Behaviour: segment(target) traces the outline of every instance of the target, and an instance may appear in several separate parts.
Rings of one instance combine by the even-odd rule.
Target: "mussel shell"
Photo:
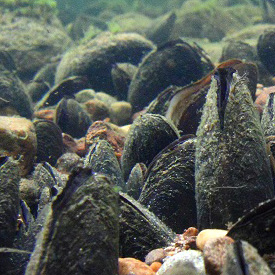
[[[84,77],[76,76],[72,76],[65,79],[58,84],[51,88],[40,101],[36,104],[35,108],[36,110],[50,106],[56,105],[62,98],[66,96],[69,97],[73,97],[73,95],[82,90],[86,88],[88,85],[87,79]]]
[[[31,101],[28,95],[25,87],[21,80],[18,78],[14,72],[12,73],[4,68],[2,64],[0,63],[0,105],[0,109],[11,108],[21,116],[31,119],[33,111],[33,109],[31,105]],[[2,115],[6,115],[4,112]]]
[[[17,225],[17,218],[19,210],[19,188],[20,174],[18,164],[9,157],[0,157],[0,221],[0,247],[12,247],[14,239],[16,235]],[[0,274],[6,274],[6,273],[10,267],[10,262],[7,253],[0,253]]]
[[[158,18],[154,20],[150,27],[147,29],[146,33],[146,37],[152,41],[157,45],[160,45],[167,42],[168,41],[171,34],[177,17],[175,12],[173,11]]]
[[[245,215],[234,224],[229,231],[227,235],[231,237],[236,240],[240,239],[245,240],[257,248],[257,249],[261,255],[271,253],[275,253],[275,198],[262,203],[257,207],[253,209]]]
[[[137,67],[129,63],[119,63],[114,65],[111,71],[111,74],[113,83],[118,99],[123,100],[127,100],[127,95],[130,83],[133,77],[137,70]]]
[[[118,224],[118,206],[117,202],[118,196],[107,178],[100,175],[92,175],[90,168],[80,169],[74,172],[63,191],[53,202],[47,218],[36,244],[35,250],[27,267],[26,274],[99,274],[110,275],[117,274],[118,270],[118,243],[119,239]]]
[[[173,241],[175,237],[175,233],[156,217],[155,215],[132,198],[126,194],[120,193],[120,198],[119,202],[120,206],[120,216],[119,220],[120,234],[120,257],[132,257],[137,258],[143,261],[145,256],[153,249],[164,247]]]
[[[75,138],[79,138],[84,137],[91,123],[91,121],[88,115],[77,101],[73,99],[69,98],[70,99],[63,98],[59,103],[56,109],[55,119],[54,120],[59,127],[61,128],[62,132],[69,134],[73,137]]]
[[[122,176],[122,172],[119,163],[112,147],[106,140],[99,140],[90,146],[89,151],[85,159],[85,163],[90,167],[94,173],[98,173],[103,174],[110,178],[112,183],[121,187],[124,191],[125,187],[125,184]]]
[[[145,114],[138,117],[131,126],[124,145],[124,149],[122,157],[122,168],[125,180],[127,180],[132,168],[134,167],[136,163],[140,163],[141,162],[147,165],[152,161],[156,154],[160,152],[164,148],[173,141],[177,139],[179,135],[178,131],[174,125],[167,120],[162,116],[154,114]]]
[[[275,134],[275,105],[274,98],[275,94],[274,93],[270,93],[272,94],[269,94],[267,101],[264,107],[261,119],[261,123],[264,133],[265,136],[274,136]]]
[[[189,136],[183,136],[183,137],[169,145],[158,154],[151,163],[145,176],[145,181],[139,200],[140,203],[144,205],[160,219],[177,233],[181,233],[189,227],[196,226],[196,212],[195,189],[195,145],[196,139],[192,138]]]
[[[84,76],[88,79],[90,84],[89,88],[93,88],[97,91],[104,91],[114,95],[115,93],[111,77],[111,71],[113,64],[127,62],[137,65],[145,54],[152,50],[154,47],[151,42],[140,35],[132,33],[120,33],[116,34],[104,33],[95,38],[84,43],[66,53],[63,57],[57,69],[55,82],[59,83],[66,78],[73,75]]]
[[[43,162],[45,161],[51,164],[51,165],[55,165],[58,158],[62,155],[63,151],[63,143],[62,132],[58,125],[51,121],[47,120],[38,120],[34,122],[37,140],[37,157],[36,161],[39,162]]]
[[[274,52],[275,46],[275,29],[269,29],[271,30],[267,30],[259,37],[257,45],[257,51],[259,59],[269,72],[273,75],[275,74],[275,56]]]
[[[170,85],[174,85],[183,86],[199,79],[203,76],[203,72],[201,60],[199,53],[191,46],[180,39],[168,42],[146,56],[140,65],[129,87],[128,100],[132,105],[134,112],[140,111],[152,101],[156,96]]]
[[[244,241],[238,241],[229,245],[228,245],[226,254],[225,258],[225,262],[222,273],[224,275],[233,275],[231,274],[238,275],[273,275],[267,264],[260,256],[255,248],[248,243]]]
[[[146,165],[143,163],[137,163],[132,169],[127,182],[126,185],[126,190],[127,194],[137,200],[138,200],[139,197],[143,186],[144,184],[144,179],[147,169]]]

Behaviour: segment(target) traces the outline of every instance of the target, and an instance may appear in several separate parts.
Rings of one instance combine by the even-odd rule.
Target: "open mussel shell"
[[[236,240],[240,239],[245,240],[257,248],[257,249],[261,255],[271,253],[275,253],[275,198],[267,201],[260,204],[240,219],[232,226],[227,235],[231,237]]]
[[[56,108],[56,112],[54,120],[57,125],[61,128],[62,132],[66,133],[70,135],[75,138],[79,138],[84,137],[88,129],[91,124],[91,120],[86,112],[77,101],[71,98],[63,98],[59,103]]]
[[[63,97],[72,97],[78,92],[88,87],[88,82],[86,78],[84,77],[76,76],[72,76],[65,79],[56,85],[51,88],[37,104],[36,103],[35,109],[38,110],[42,108],[46,108],[50,106],[56,105]]]
[[[175,237],[175,233],[156,217],[155,215],[132,198],[126,194],[120,193],[120,198],[119,202],[120,206],[120,216],[119,220],[120,234],[120,257],[132,257],[137,258],[143,261],[145,256],[153,249],[164,247],[171,243]]]
[[[224,275],[270,275],[273,274],[266,263],[257,252],[257,250],[251,245],[245,241],[237,241],[227,246],[226,252],[225,261],[223,268],[222,273]]]
[[[134,198],[134,199],[138,200],[139,197],[143,186],[144,184],[144,180],[147,169],[146,165],[143,163],[137,163],[132,169],[127,182],[126,185],[126,190],[127,194]]]
[[[149,114],[145,114],[138,117],[131,126],[127,137],[125,141],[123,154],[122,157],[122,168],[125,180],[127,180],[130,173],[135,164],[141,162],[148,165],[159,152],[169,144],[175,140],[179,137],[178,131],[174,125],[167,120],[161,115]]]
[[[216,68],[200,80],[184,87],[179,87],[171,91],[171,98],[168,98],[169,102],[165,103],[165,117],[172,121],[177,127],[181,132],[182,135],[187,134],[196,134],[197,129],[199,124],[201,120],[202,110],[206,100],[206,96],[210,87],[211,77],[214,75]],[[247,76],[248,82],[249,90],[251,94],[252,98],[255,98],[257,74],[257,67],[252,63],[246,63],[239,60],[228,60],[218,65],[216,69],[219,69],[231,67],[237,70],[241,76]]]
[[[122,174],[121,168],[113,149],[111,145],[105,140],[99,140],[95,142],[90,146],[89,151],[85,159],[85,165],[90,166],[93,172],[103,174],[109,177],[114,184],[121,187],[123,191],[125,189],[125,185]]]
[[[80,169],[74,172],[63,191],[52,203],[47,219],[37,241],[36,246],[26,270],[26,274],[99,274],[110,275],[117,274],[118,270],[118,244],[119,240],[118,223],[118,195],[106,177],[98,174],[93,176],[90,168]]]
[[[198,224],[199,229],[210,228],[225,228],[228,222],[235,222],[248,211],[264,201],[274,197],[274,190],[269,160],[266,150],[266,146],[264,137],[260,123],[259,115],[254,106],[249,89],[243,76],[242,77],[232,68],[226,69],[218,69],[212,79],[211,84],[203,110],[201,121],[197,131],[197,137],[195,163],[196,193]]]
[[[160,219],[177,233],[182,233],[187,227],[196,226],[196,212],[195,189],[195,145],[196,139],[189,136],[183,136],[183,137],[169,145],[158,154],[151,163],[145,176],[145,181],[139,200],[140,203],[144,205]]]
[[[153,49],[154,47],[151,42],[140,35],[133,33],[120,33],[116,34],[108,33],[102,33],[102,34],[93,39],[83,43],[67,52],[63,57],[57,69],[55,82],[59,83],[67,77],[74,75],[87,77],[90,84],[89,87],[97,91],[104,91],[111,94],[115,94],[111,76],[111,72],[113,64],[127,62],[136,65],[141,61],[142,57]]]
[[[170,85],[174,85],[183,86],[199,79],[203,76],[203,70],[200,55],[194,48],[179,38],[178,40],[170,41],[160,47],[147,55],[143,60],[138,69],[138,70],[130,84],[128,96],[128,100],[132,105],[134,112],[140,111],[152,101],[156,96]]]
[[[0,157],[0,247],[12,247],[14,239],[16,235],[17,225],[17,218],[19,210],[19,185],[20,177],[19,168],[17,162],[8,157]],[[10,266],[10,262],[7,254],[3,253],[0,253],[0,274],[6,274],[6,273]]]
[[[62,155],[63,151],[63,143],[62,132],[58,125],[55,123],[51,121],[47,120],[38,120],[34,122],[34,123],[37,140],[37,157],[36,161],[39,162],[37,163],[46,161],[52,165],[55,165],[58,158]]]

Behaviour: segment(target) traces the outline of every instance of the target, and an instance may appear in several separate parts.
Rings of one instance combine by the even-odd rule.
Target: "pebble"
[[[167,256],[167,252],[162,248],[158,248],[160,249],[155,249],[149,252],[145,258],[145,263],[149,265],[150,265],[154,262],[162,262],[165,257]]]
[[[156,274],[157,275],[205,275],[205,272],[203,259],[202,254],[200,251],[192,250],[186,250],[168,258],[167,256],[167,258]]]
[[[227,230],[217,229],[204,229],[206,230],[202,230],[198,235],[196,240],[196,244],[198,249],[203,250],[206,242],[210,239],[215,239],[220,237],[224,237],[228,232]]]
[[[217,238],[215,239],[211,239],[207,241],[204,247],[203,254],[204,261],[205,267],[207,274],[212,275],[218,275],[222,274],[222,271],[225,260],[227,246],[235,241],[231,238],[226,236],[224,237]]]
[[[14,158],[19,160],[19,164],[21,176],[25,176],[29,173],[33,166],[37,148],[37,143],[35,129],[33,123],[29,120],[25,118],[21,117],[14,117],[0,116],[0,155],[13,156]]]
[[[132,258],[119,258],[119,275],[155,275],[155,272],[145,263],[139,260]]]
[[[158,262],[153,262],[150,266],[151,269],[155,272],[157,272],[159,270],[162,265],[162,263]]]

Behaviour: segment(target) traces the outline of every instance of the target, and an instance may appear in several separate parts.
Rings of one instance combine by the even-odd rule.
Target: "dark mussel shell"
[[[55,123],[51,121],[47,120],[38,120],[34,122],[34,123],[37,140],[37,162],[43,162],[45,161],[49,163],[54,166],[55,165],[58,158],[62,155],[63,151],[63,143],[62,132],[58,125]]]
[[[111,94],[115,94],[115,93],[111,77],[111,72],[113,64],[127,62],[136,65],[140,62],[143,56],[154,48],[153,44],[151,42],[140,35],[132,33],[120,33],[116,34],[104,33],[95,38],[84,43],[66,53],[63,57],[57,69],[55,82],[59,83],[66,78],[73,75],[84,76],[89,80],[90,85],[89,87],[97,91],[104,91]]]
[[[173,11],[174,12],[169,12],[169,13],[159,17],[160,18],[156,18],[146,32],[146,37],[157,45],[162,45],[162,44],[167,42],[168,41],[171,34],[177,17],[175,12]]]
[[[244,241],[237,241],[227,246],[226,252],[225,261],[223,268],[222,273],[224,275],[233,275],[231,274],[238,275],[273,275],[267,264],[261,257],[257,252],[257,251],[253,246],[248,243]]]
[[[72,97],[78,92],[88,87],[88,83],[86,78],[84,77],[76,76],[72,76],[70,77],[65,79],[58,84],[51,88],[45,95],[36,105],[36,110],[43,108],[44,108],[55,105],[61,100],[65,97]]]
[[[68,98],[63,98],[59,103],[56,109],[56,112],[54,120],[57,125],[61,128],[62,132],[66,133],[70,135],[75,138],[80,138],[85,136],[88,129],[91,124],[91,120],[86,112],[77,101],[71,98],[67,99]]]
[[[210,73],[200,80],[185,87],[179,88],[176,89],[169,100],[168,107],[166,112],[165,117],[171,120],[177,127],[181,131],[182,135],[187,134],[196,134],[197,129],[201,119],[202,109],[204,104],[206,100],[206,96],[210,87],[211,78],[215,71],[214,69]],[[250,91],[252,98],[255,98],[256,86],[257,82],[255,81],[255,77],[257,80],[257,70],[256,66],[252,63],[245,63],[239,60],[230,60],[225,62],[224,62],[217,66],[217,69],[226,68],[231,67],[235,69],[239,72],[241,76],[244,75],[248,77],[248,83]]]
[[[46,221],[37,241],[36,246],[26,270],[26,274],[97,274],[110,275],[117,274],[118,270],[118,245],[119,241],[118,222],[118,195],[114,190],[108,179],[104,175],[91,175],[91,169],[86,168],[77,170],[72,175],[62,193],[53,201]]]
[[[263,110],[262,116],[261,119],[261,123],[264,133],[264,134],[266,137],[275,135],[275,104],[274,99],[275,93],[270,93],[272,94],[269,94],[267,101]]]
[[[183,86],[199,79],[203,76],[203,71],[201,57],[198,51],[197,51],[191,46],[179,38],[178,40],[168,42],[146,56],[140,65],[129,87],[128,100],[132,105],[134,112],[140,111],[150,103],[156,96],[170,85],[174,85]]]
[[[125,187],[125,184],[122,176],[122,172],[119,163],[112,147],[106,140],[98,140],[89,147],[89,151],[85,159],[85,163],[91,168],[94,173],[98,173],[106,175],[115,185],[120,186],[124,191]]]
[[[171,243],[175,237],[175,233],[156,217],[155,215],[132,198],[125,194],[120,193],[120,198],[119,202],[120,206],[120,216],[119,220],[120,234],[120,257],[132,257],[137,258],[143,261],[146,255],[153,249],[164,247]]]
[[[212,78],[211,86],[208,92],[206,102],[204,106],[201,121],[197,131],[196,155],[195,166],[197,212],[198,218],[198,226],[200,229],[209,228],[226,228],[229,222],[235,222],[247,211],[253,208],[261,202],[274,197],[274,190],[270,166],[264,137],[260,123],[259,115],[253,104],[252,98],[244,77],[239,76],[232,67],[227,69],[219,69]]]
[[[1,156],[0,159],[0,223],[0,247],[12,247],[16,235],[17,225],[17,219],[19,211],[19,188],[20,174],[18,164],[10,158]],[[10,266],[9,254],[4,253],[0,253],[0,273],[5,274],[9,270]]]
[[[137,70],[137,67],[129,63],[119,63],[114,65],[111,71],[111,73],[112,79],[115,91],[117,96],[119,100],[127,100],[127,95],[131,80],[133,79],[133,77]]]
[[[257,45],[257,50],[258,56],[260,60],[267,70],[273,75],[275,74],[275,29],[269,29],[271,30],[267,30],[259,37]]]
[[[255,246],[261,255],[266,254],[275,253],[275,198],[261,203],[240,219],[232,226],[227,235],[231,237],[236,240],[244,240]]]
[[[32,116],[33,110],[31,105],[31,101],[27,93],[25,86],[17,76],[15,72],[10,67],[13,61],[7,52],[0,51],[0,103],[1,115],[6,115],[5,110],[12,109],[15,114],[19,114],[20,116],[25,117],[30,119]]]
[[[36,102],[42,98],[50,89],[50,87],[52,87],[54,83],[54,77],[58,62],[54,62],[45,65],[38,71],[30,83],[27,87],[28,94],[29,94],[33,102]]]
[[[138,200],[139,197],[144,183],[145,176],[147,169],[146,165],[143,163],[137,163],[132,169],[127,182],[126,185],[126,190],[127,194],[134,198],[134,199]]]
[[[153,114],[146,114],[140,116],[135,120],[130,129],[124,145],[124,149],[122,157],[122,170],[124,175],[124,179],[127,180],[130,173],[135,164],[141,162],[147,165],[151,162],[156,155],[164,148],[173,141],[179,137],[179,133],[173,124],[172,124],[162,116]]]
[[[169,145],[158,154],[151,163],[145,176],[145,181],[139,200],[140,203],[144,205],[166,224],[176,232],[181,233],[189,227],[196,226],[196,212],[195,189],[195,139],[190,136],[184,136]]]

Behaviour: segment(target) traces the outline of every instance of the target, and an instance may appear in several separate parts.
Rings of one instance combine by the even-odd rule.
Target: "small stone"
[[[96,99],[92,99],[88,101],[84,103],[84,105],[92,121],[103,120],[111,115],[108,107],[105,103],[100,100]]]
[[[204,263],[203,262],[202,254],[200,251],[192,250],[186,250],[168,258],[164,262],[164,263],[160,268],[156,274],[157,275],[205,275]]]
[[[34,160],[36,155],[37,145],[35,130],[33,123],[29,120],[25,118],[21,117],[12,117],[0,116],[0,155],[13,156],[14,158],[19,160],[19,164],[21,176],[26,176],[30,171],[33,166]]]
[[[34,113],[34,117],[38,119],[44,119],[48,120],[53,121],[54,116],[55,112],[55,110],[53,109],[42,109],[44,110],[39,110]]]
[[[60,173],[69,174],[73,171],[74,168],[80,165],[80,167],[83,163],[83,162],[79,156],[75,153],[65,153],[57,160],[56,167],[57,169]]]
[[[162,263],[158,262],[153,262],[150,266],[151,269],[155,272],[157,272],[159,270],[162,265]]]
[[[222,274],[222,271],[225,260],[227,246],[235,241],[231,238],[227,236],[213,239],[209,239],[206,243],[204,247],[203,253],[205,268],[208,274],[214,275],[218,275]]]
[[[204,248],[205,243],[210,239],[215,239],[220,237],[224,237],[228,232],[227,230],[215,229],[204,229],[206,230],[202,230],[198,235],[196,240],[196,244],[198,249],[203,250]]]
[[[149,252],[145,258],[145,263],[149,265],[150,265],[154,262],[162,262],[165,257],[167,256],[167,252],[162,248],[158,248],[160,249],[155,249]]]
[[[133,258],[119,258],[119,275],[155,275],[155,272],[145,263]]]
[[[129,124],[131,119],[132,113],[132,107],[130,103],[123,101],[119,101],[121,102],[116,102],[110,105],[110,110],[111,118],[112,122],[118,125],[124,125]]]

